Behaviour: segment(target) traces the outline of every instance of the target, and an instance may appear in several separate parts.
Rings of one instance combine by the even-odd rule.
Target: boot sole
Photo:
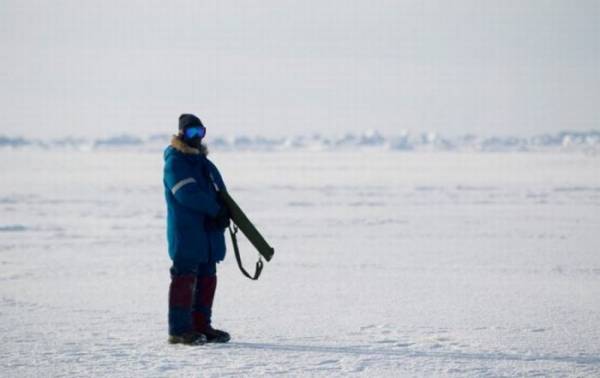
[[[198,346],[203,345],[207,343],[206,337],[203,337],[190,342],[182,339],[178,338],[169,337],[168,340],[167,340],[169,344],[173,345],[182,344],[180,345],[194,346]]]

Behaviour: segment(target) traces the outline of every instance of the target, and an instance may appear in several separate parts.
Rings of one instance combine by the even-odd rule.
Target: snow
[[[0,325],[1,329],[0,372],[1,377],[74,376],[219,376],[223,375],[346,376],[600,376],[600,234],[600,158],[595,154],[557,153],[396,152],[383,149],[244,151],[218,149],[210,156],[219,166],[232,194],[277,251],[258,282],[248,281],[238,270],[231,252],[220,266],[214,323],[233,334],[231,344],[190,347],[167,345],[166,315],[169,261],[166,250],[161,153],[130,150],[127,144],[110,149],[0,148]],[[240,245],[246,266],[252,268],[257,255],[246,242]],[[369,143],[381,144],[379,135],[373,132]]]

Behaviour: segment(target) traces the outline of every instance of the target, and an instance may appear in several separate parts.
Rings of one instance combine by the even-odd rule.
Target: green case
[[[248,239],[251,243],[266,260],[270,261],[274,254],[274,248],[271,247],[241,209],[227,191],[221,190],[219,193],[221,199],[228,208],[233,222],[242,232]]]

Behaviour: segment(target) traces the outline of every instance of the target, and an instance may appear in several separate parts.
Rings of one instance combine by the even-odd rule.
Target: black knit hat
[[[192,114],[181,114],[179,118],[179,130],[182,131],[186,131],[184,130],[190,127],[199,126],[205,127],[204,126],[199,118]]]

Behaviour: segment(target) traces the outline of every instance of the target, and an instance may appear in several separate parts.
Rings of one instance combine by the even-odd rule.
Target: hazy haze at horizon
[[[120,133],[170,133],[175,129],[178,114],[193,111],[205,121],[212,135],[245,134],[275,135],[350,132],[373,128],[389,134],[402,130],[417,132],[434,131],[444,134],[528,134],[600,128],[600,2],[594,1],[399,1],[330,1],[326,2],[266,1],[233,2],[229,1],[107,1],[99,2],[53,1],[3,1],[0,10],[0,41],[3,47],[0,63],[0,134],[48,137],[69,135],[98,136]]]

